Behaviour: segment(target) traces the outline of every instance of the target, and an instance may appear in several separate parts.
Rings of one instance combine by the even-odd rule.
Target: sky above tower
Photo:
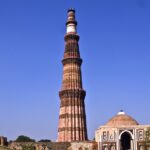
[[[48,0],[19,0],[1,0],[0,3],[0,119],[0,135],[6,136],[9,140],[14,139],[19,135],[26,135],[37,140],[47,138],[56,141],[58,125],[59,108],[60,102],[58,94],[61,87],[62,75],[62,66],[61,61],[63,57],[64,49],[64,36],[66,32],[67,9],[71,7],[75,8],[76,12],[76,19],[78,22],[77,31],[80,36],[79,42],[81,57],[83,59],[82,70],[83,86],[86,91],[85,106],[86,104],[87,123],[89,139],[93,139],[95,130],[100,126],[104,124],[121,109],[138,121],[141,124],[150,124],[149,110],[150,102],[150,35],[150,0],[144,0],[84,0],[80,1],[72,0],[68,1]]]

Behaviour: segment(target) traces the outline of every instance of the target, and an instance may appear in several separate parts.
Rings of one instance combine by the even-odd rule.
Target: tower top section
[[[71,9],[68,9],[68,15],[66,25],[66,29],[67,27],[66,33],[76,33],[77,31],[76,32],[77,21],[75,19],[75,10],[73,8],[69,8]]]
[[[73,11],[75,14],[75,9],[74,8],[70,8],[69,7],[68,12]]]

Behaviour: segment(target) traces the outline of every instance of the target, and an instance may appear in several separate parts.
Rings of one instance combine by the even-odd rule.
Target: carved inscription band
[[[70,97],[71,98],[72,97],[83,98],[83,100],[86,94],[86,92],[84,90],[80,89],[66,89],[68,90],[63,90],[59,92],[59,96],[62,98],[66,98]]]
[[[86,116],[83,114],[62,114],[58,117],[61,119],[66,118],[84,118]]]
[[[79,41],[79,35],[75,34],[66,34],[64,40],[65,38],[65,41],[69,40],[74,39],[78,41]]]
[[[60,128],[59,127],[58,132],[67,131],[84,131],[86,129],[83,127],[62,127],[64,128]]]

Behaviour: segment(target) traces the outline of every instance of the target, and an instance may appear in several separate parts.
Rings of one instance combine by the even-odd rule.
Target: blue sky
[[[58,94],[61,87],[62,75],[62,66],[61,61],[63,57],[64,47],[65,24],[67,16],[67,9],[71,7],[75,8],[76,12],[76,18],[78,22],[78,33],[80,36],[80,50],[83,61],[82,70],[84,88],[87,93],[85,101],[86,106],[87,122],[89,139],[93,139],[95,130],[100,126],[104,124],[121,109],[133,117],[141,124],[150,124],[150,32],[150,0],[83,0],[81,1],[73,0],[2,0],[0,2],[0,121],[0,135],[7,136],[9,140],[14,139],[19,135],[23,134],[31,137],[37,140],[45,138],[53,140],[56,140],[57,135],[59,108],[60,101]]]

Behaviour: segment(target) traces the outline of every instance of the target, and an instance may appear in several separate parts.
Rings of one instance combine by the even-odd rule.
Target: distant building
[[[0,146],[7,146],[8,142],[7,144],[7,138],[2,136],[0,136]]]

